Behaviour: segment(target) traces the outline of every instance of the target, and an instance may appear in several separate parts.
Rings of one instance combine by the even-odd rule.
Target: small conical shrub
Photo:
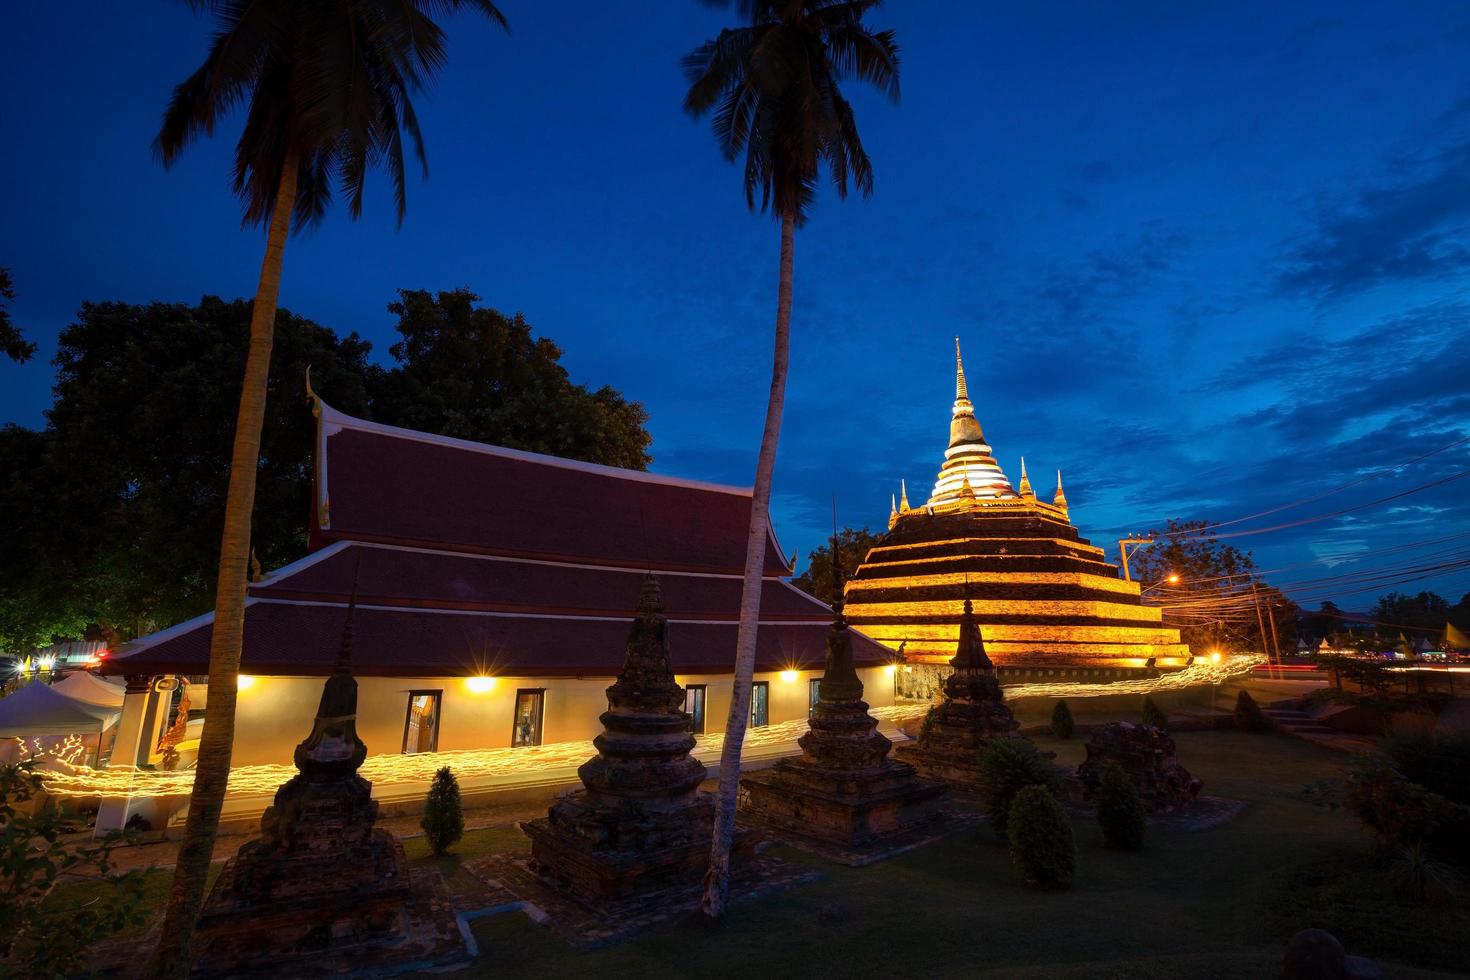
[[[1070,819],[1051,792],[1043,786],[1028,786],[1017,793],[1012,803],[1007,822],[1007,835],[1012,859],[1027,882],[1043,888],[1068,888],[1075,882],[1077,854]]]
[[[1050,729],[1053,735],[1062,739],[1069,739],[1074,735],[1075,725],[1071,712],[1065,700],[1060,700],[1055,705],[1051,716]]]
[[[436,773],[427,797],[421,825],[433,855],[441,855],[462,838],[464,825],[461,795],[457,781],[449,767],[442,767]]]
[[[1265,732],[1269,727],[1262,711],[1248,691],[1241,689],[1238,694],[1234,711],[1234,722],[1237,729],[1246,732]]]
[[[997,834],[1005,831],[1013,799],[1019,791],[1029,786],[1040,786],[1060,793],[1061,787],[1060,774],[1047,758],[1029,740],[1018,737],[1001,737],[988,740],[980,751],[981,789],[982,806]]]
[[[1118,762],[1110,761],[1102,768],[1097,797],[1097,819],[1109,846],[1122,850],[1137,850],[1142,847],[1147,825],[1147,814],[1137,789]]]
[[[1150,697],[1146,697],[1142,708],[1142,724],[1159,728],[1167,728],[1167,716]]]

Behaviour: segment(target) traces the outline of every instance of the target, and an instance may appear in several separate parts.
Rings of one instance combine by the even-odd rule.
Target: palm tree
[[[780,258],[772,379],[755,477],[745,560],[731,704],[721,758],[717,813],[703,903],[707,918],[722,919],[728,898],[729,868],[742,745],[748,721],[772,478],[783,411],[788,367],[795,229],[805,223],[814,198],[820,169],[824,163],[840,198],[846,198],[849,180],[867,197],[873,186],[872,169],[859,137],[853,112],[838,86],[850,76],[871,83],[896,103],[898,96],[898,51],[892,31],[873,31],[862,22],[866,13],[880,4],[880,0],[740,0],[735,6],[746,26],[725,30],[684,57],[683,66],[689,85],[684,108],[697,118],[713,111],[714,135],[728,161],[744,155],[743,184],[748,207],[769,210],[780,225]],[[714,6],[730,6],[729,0],[705,0]]]
[[[212,135],[216,125],[237,106],[246,107],[243,130],[236,147],[233,188],[243,201],[245,223],[266,225],[266,246],[251,318],[250,341],[232,451],[210,655],[209,700],[187,821],[151,975],[183,978],[190,970],[190,940],[199,912],[230,770],[255,486],[284,245],[290,229],[316,225],[324,216],[335,184],[346,197],[352,218],[360,215],[368,166],[382,165],[393,184],[400,226],[406,209],[404,133],[426,174],[423,139],[411,100],[445,63],[444,33],[428,13],[468,6],[505,28],[505,18],[490,0],[193,0],[192,5],[214,13],[218,26],[202,66],[175,89],[154,146],[167,168],[198,135]]]

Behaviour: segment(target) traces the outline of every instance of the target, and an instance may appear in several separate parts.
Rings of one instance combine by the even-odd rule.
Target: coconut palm
[[[860,140],[852,108],[841,93],[839,83],[853,77],[872,84],[896,103],[898,96],[898,51],[892,31],[872,31],[862,20],[881,0],[740,0],[733,4],[744,26],[727,29],[686,56],[683,65],[689,85],[683,106],[696,117],[712,112],[715,138],[727,159],[733,162],[743,156],[743,184],[748,207],[770,212],[780,224],[780,256],[773,366],[767,411],[756,471],[745,561],[731,705],[721,759],[718,807],[703,905],[706,917],[722,918],[728,896],[729,864],[742,745],[748,721],[772,478],[783,409],[788,365],[795,230],[804,224],[813,203],[821,168],[825,166],[840,198],[846,196],[850,182],[867,197],[873,186],[872,166]],[[732,6],[730,0],[706,0],[713,6]]]
[[[368,168],[381,165],[393,185],[400,225],[406,208],[404,135],[426,173],[424,146],[412,99],[445,63],[444,33],[429,14],[464,7],[477,10],[504,28],[505,18],[490,0],[195,0],[191,5],[214,14],[217,28],[202,66],[175,89],[154,147],[167,168],[198,135],[207,135],[238,106],[246,110],[234,164],[234,189],[243,202],[245,224],[266,226],[266,246],[252,312],[248,353],[232,451],[210,653],[209,701],[186,826],[151,975],[182,978],[190,969],[189,941],[200,909],[230,768],[254,495],[284,245],[290,229],[313,226],[324,217],[335,187],[346,198],[351,216],[360,216]]]

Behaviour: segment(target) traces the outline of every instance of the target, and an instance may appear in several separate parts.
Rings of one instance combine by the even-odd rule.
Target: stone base
[[[350,896],[329,908],[314,908],[308,903],[258,909],[233,908],[225,911],[212,901],[206,908],[195,938],[196,961],[192,977],[219,980],[268,976],[276,980],[350,975],[356,978],[379,977],[464,964],[471,960],[444,882],[436,869],[417,869],[405,875],[401,895]],[[231,860],[222,873],[220,885],[235,871]]]
[[[944,782],[954,791],[964,793],[978,793],[981,788],[982,779],[977,752],[948,752],[923,748],[916,742],[900,743],[894,747],[893,754],[901,761],[912,765],[923,778]]]
[[[714,818],[714,798],[702,793],[690,805],[667,811],[605,810],[588,805],[585,793],[574,793],[556,802],[548,816],[519,824],[531,841],[530,868],[550,884],[588,903],[596,905],[690,882],[701,882],[707,869]],[[746,859],[754,851],[755,839],[737,829],[731,862]]]
[[[747,773],[740,779],[747,798],[740,815],[783,836],[793,835],[830,844],[847,850],[880,849],[887,840],[920,834],[940,819],[939,806],[949,793],[947,784],[920,780],[913,766],[888,759],[882,767],[846,773],[818,767],[802,759],[787,759],[773,768]]]

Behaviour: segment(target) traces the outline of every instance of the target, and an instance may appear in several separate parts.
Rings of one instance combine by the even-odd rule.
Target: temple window
[[[517,690],[512,738],[512,747],[538,745],[542,744],[542,737],[545,689],[523,689]]]
[[[809,681],[809,706],[808,717],[811,718],[815,708],[820,698],[820,688],[821,678],[814,678]]]
[[[705,734],[705,712],[707,685],[688,685],[685,689],[686,693],[684,710],[690,715],[690,733],[697,735]]]
[[[402,753],[411,754],[436,751],[442,700],[442,691],[409,691]]]
[[[750,727],[763,727],[769,725],[769,682],[763,681],[754,682],[751,699],[751,706]]]

